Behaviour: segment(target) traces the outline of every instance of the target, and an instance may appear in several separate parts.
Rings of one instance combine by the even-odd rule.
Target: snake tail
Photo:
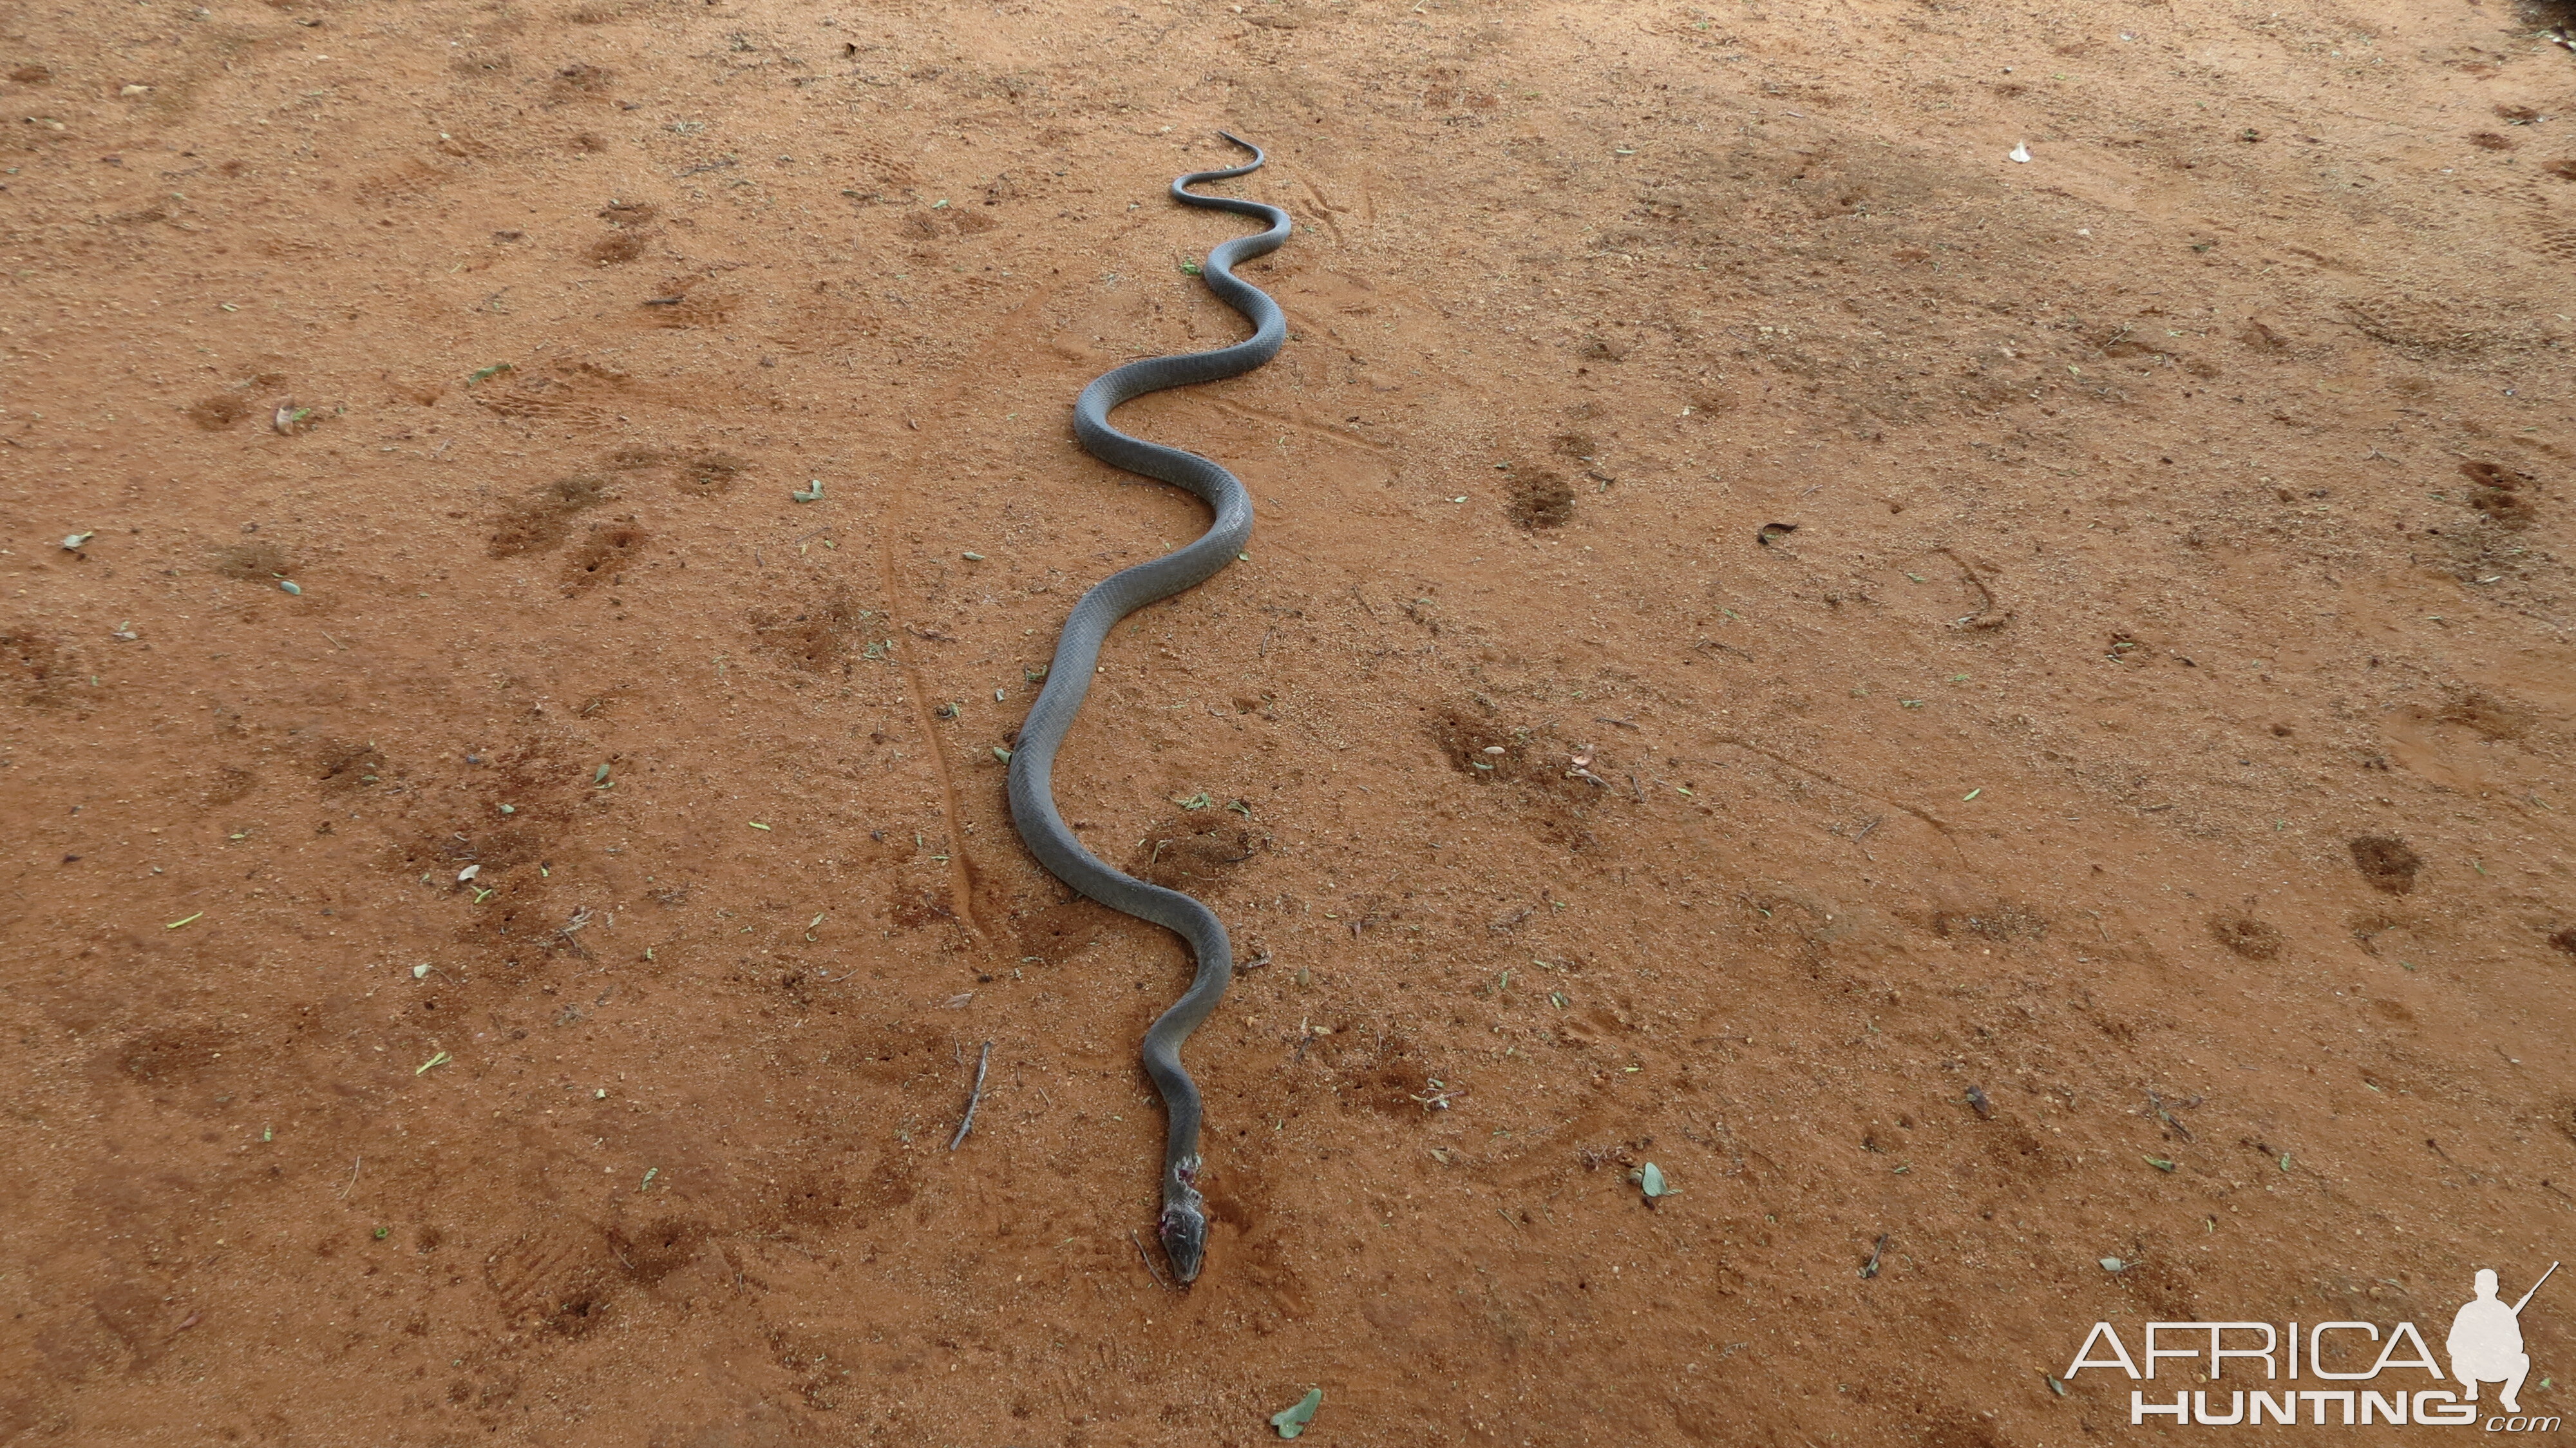
[[[1185,488],[1208,504],[1213,518],[1203,537],[1177,550],[1121,571],[1089,589],[1067,616],[1043,687],[1019,733],[1009,764],[1008,796],[1015,826],[1029,850],[1049,871],[1083,896],[1181,935],[1196,960],[1191,985],[1145,1032],[1140,1057],[1167,1110],[1167,1134],[1158,1235],[1178,1282],[1193,1282],[1203,1265],[1208,1226],[1199,1180],[1202,1101],[1178,1054],[1189,1035],[1214,1009],[1231,980],[1232,958],[1228,934],[1213,910],[1186,894],[1141,881],[1112,868],[1083,846],[1062,819],[1051,792],[1054,759],[1085,697],[1110,630],[1131,612],[1208,580],[1238,556],[1250,538],[1254,509],[1242,482],[1212,460],[1124,434],[1107,421],[1111,410],[1141,395],[1244,374],[1271,360],[1287,338],[1284,314],[1270,297],[1232,273],[1235,265],[1278,249],[1292,234],[1289,214],[1274,205],[1191,191],[1193,185],[1247,175],[1267,160],[1260,148],[1222,131],[1221,136],[1253,154],[1241,167],[1188,173],[1173,181],[1170,194],[1182,204],[1260,218],[1267,229],[1227,239],[1210,250],[1201,272],[1209,290],[1253,325],[1249,339],[1211,351],[1138,360],[1115,368],[1086,385],[1074,405],[1074,433],[1084,450],[1113,467]]]

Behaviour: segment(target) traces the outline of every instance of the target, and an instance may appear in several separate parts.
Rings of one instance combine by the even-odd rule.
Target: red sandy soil
[[[0,16],[6,128],[0,599],[9,1164],[0,1199],[0,1441],[79,1444],[1250,1445],[1311,1385],[1315,1444],[2067,1445],[2128,1432],[2128,1380],[2104,1369],[2051,1388],[2094,1321],[2412,1319],[2436,1342],[2481,1265],[2518,1292],[2576,1243],[2570,605],[2576,58],[2503,0],[2043,4],[1901,0],[865,4],[652,0],[58,0]],[[1069,399],[1115,361],[1240,334],[1181,265],[1243,224],[1166,201],[1172,174],[1228,161],[1221,124],[1271,146],[1272,168],[1232,187],[1297,214],[1293,243],[1248,273],[1285,303],[1296,337],[1257,375],[1137,404],[1128,425],[1222,459],[1261,502],[1248,562],[1119,629],[1059,781],[1102,855],[1208,897],[1256,958],[1188,1054],[1210,1100],[1211,1265],[1181,1296],[1146,1261],[1163,1124],[1133,1050],[1188,969],[1171,938],[1068,897],[1011,833],[1000,764],[1071,599],[1104,573],[1196,534],[1199,506],[1078,454]],[[2534,1407],[2564,1404],[2576,1284],[2526,1312]],[[983,1041],[993,1064],[973,1136],[949,1152]],[[1650,1207],[1628,1174],[1651,1160],[1678,1193]]]

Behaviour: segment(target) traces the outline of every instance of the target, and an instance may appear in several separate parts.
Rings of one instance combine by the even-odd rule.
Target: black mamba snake
[[[1274,251],[1289,238],[1292,223],[1285,210],[1262,203],[1190,192],[1192,184],[1243,176],[1264,165],[1262,149],[1222,131],[1220,135],[1254,155],[1244,166],[1186,174],[1172,182],[1171,195],[1184,204],[1260,217],[1269,224],[1262,233],[1232,238],[1211,249],[1202,271],[1208,288],[1255,327],[1250,339],[1214,351],[1133,361],[1096,378],[1080,393],[1074,408],[1075,435],[1086,452],[1112,466],[1183,487],[1211,505],[1214,520],[1202,538],[1171,553],[1116,573],[1087,591],[1068,615],[1041,692],[1020,731],[1009,763],[1008,795],[1015,826],[1032,854],[1063,883],[1113,909],[1167,928],[1185,938],[1197,962],[1189,989],[1147,1030],[1141,1062],[1164,1100],[1168,1120],[1159,1237],[1179,1283],[1193,1282],[1203,1263],[1208,1224],[1199,1188],[1201,1099],[1177,1054],[1186,1037],[1213,1011],[1231,980],[1230,938],[1213,910],[1186,894],[1134,879],[1093,856],[1066,826],[1052,798],[1050,777],[1057,752],[1087,693],[1104,640],[1129,613],[1207,580],[1236,558],[1250,538],[1254,510],[1245,488],[1227,469],[1194,454],[1127,436],[1110,425],[1106,414],[1131,399],[1157,391],[1235,376],[1260,367],[1279,351],[1286,337],[1285,317],[1272,298],[1231,274],[1233,264]]]

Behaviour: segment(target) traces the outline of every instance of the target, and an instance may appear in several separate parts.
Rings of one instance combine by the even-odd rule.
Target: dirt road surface
[[[2128,1378],[2064,1370],[2093,1322],[2413,1320],[2434,1343],[2485,1265],[2515,1294],[2576,1243],[2571,578],[2576,56],[2505,0],[2107,3],[919,3],[60,0],[1,18],[0,973],[10,1165],[0,1197],[0,1443],[1251,1445],[1311,1386],[1314,1444],[2071,1445],[2128,1430]],[[1227,161],[1220,125],[1269,145],[1272,167],[1233,187],[1295,213],[1294,241],[1247,274],[1282,299],[1295,337],[1258,375],[1139,403],[1121,421],[1225,461],[1260,500],[1247,558],[1118,630],[1060,776],[1066,812],[1104,857],[1214,902],[1253,967],[1189,1049],[1210,1104],[1211,1265],[1182,1296],[1146,1260],[1163,1121],[1132,1052],[1188,968],[1172,939],[1072,898],[1025,858],[1002,807],[1002,761],[1070,601],[1091,581],[1197,533],[1198,505],[1080,455],[1069,400],[1116,361],[1237,336],[1189,270],[1238,221],[1172,206],[1169,177]],[[2551,1285],[2523,1317],[2540,1411],[2562,1402],[2576,1292]],[[984,1041],[993,1065],[973,1135],[948,1151]]]

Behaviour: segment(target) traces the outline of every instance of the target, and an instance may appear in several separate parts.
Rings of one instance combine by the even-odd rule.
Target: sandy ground
[[[874,4],[60,0],[7,11],[0,485],[0,1011],[10,1042],[0,1255],[0,1443],[1252,1445],[1312,1385],[1315,1444],[2045,1445],[2127,1433],[2129,1381],[2107,1370],[2051,1386],[2095,1320],[2414,1321],[2436,1340],[2482,1265],[2515,1293],[2569,1247],[2576,1189],[2569,379],[2576,58],[2502,0],[2042,4],[1921,0]],[[1273,148],[1247,193],[1296,213],[1292,244],[1247,273],[1285,303],[1295,338],[1268,369],[1121,414],[1234,467],[1261,502],[1248,560],[1119,630],[1060,777],[1067,812],[1104,856],[1214,902],[1253,968],[1189,1049],[1209,1099],[1213,1251],[1195,1291],[1167,1292],[1145,1259],[1163,1124],[1132,1051],[1187,969],[1173,940],[1067,896],[1011,834],[1000,766],[1067,605],[1090,580],[1196,533],[1197,505],[1081,456],[1069,399],[1115,361],[1238,335],[1183,265],[1242,223],[1168,203],[1172,174],[1225,161],[1221,124]],[[2576,1287],[2553,1283],[2525,1316],[2534,1408],[2563,1403]],[[993,1063],[974,1134],[949,1152],[982,1042]]]

